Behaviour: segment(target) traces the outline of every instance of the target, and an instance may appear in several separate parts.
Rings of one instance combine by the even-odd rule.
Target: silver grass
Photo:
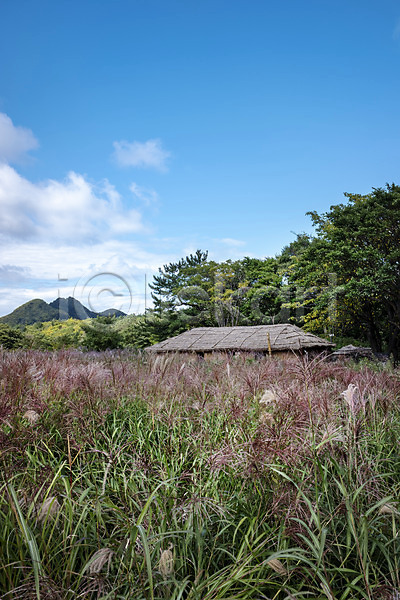
[[[398,512],[395,505],[392,503],[386,503],[382,505],[379,510],[379,514],[383,514],[396,515],[398,514]]]
[[[174,559],[172,551],[173,547],[173,543],[170,543],[167,550],[162,551],[159,563],[159,570],[164,580],[165,580],[173,573],[174,569]]]
[[[106,547],[99,550],[94,553],[85,569],[92,575],[100,573],[104,566],[107,565],[107,572],[109,571],[112,557],[115,553],[110,549]]]
[[[266,390],[265,390],[260,400],[259,401],[260,408],[264,408],[276,402],[277,398],[276,394],[273,390],[269,389],[268,389]]]
[[[288,573],[282,562],[278,559],[274,558],[267,560],[267,563],[274,571],[283,576],[287,576]]]
[[[31,409],[29,409],[24,413],[23,418],[27,420],[30,424],[34,424],[40,419],[40,415],[35,410]]]
[[[40,510],[38,517],[38,522],[43,523],[47,519],[55,517],[57,515],[61,508],[60,504],[55,496],[51,496],[46,499],[43,503]]]

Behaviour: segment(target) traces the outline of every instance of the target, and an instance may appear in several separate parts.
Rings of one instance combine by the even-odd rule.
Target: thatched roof
[[[357,347],[352,344],[345,346],[332,353],[331,358],[333,360],[339,358],[352,358],[356,360],[363,358],[367,358],[373,360],[375,357],[373,353],[371,348],[367,347]]]
[[[332,348],[333,344],[296,326],[289,324],[279,324],[277,325],[243,326],[229,327],[205,327],[195,328],[147,348],[148,351],[159,353],[172,352],[193,352],[234,351],[269,352],[269,346],[272,352],[293,350],[310,349],[322,350]]]

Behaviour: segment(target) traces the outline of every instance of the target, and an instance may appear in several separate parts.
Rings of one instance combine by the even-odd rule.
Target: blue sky
[[[38,297],[50,301],[61,295],[74,295],[97,310],[111,305],[135,312],[143,310],[144,275],[150,280],[159,267],[201,247],[217,260],[247,256],[274,256],[301,231],[312,232],[307,210],[323,212],[344,200],[343,192],[368,193],[373,188],[400,181],[400,5],[397,0],[352,1],[290,0],[283,2],[228,0],[34,0],[4,0],[0,1],[0,265],[0,314],[8,313],[23,302]]]

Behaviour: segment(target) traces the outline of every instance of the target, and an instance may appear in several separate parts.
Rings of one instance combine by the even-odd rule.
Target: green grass
[[[2,476],[0,490],[0,588],[3,599],[186,599],[190,600],[265,599],[378,599],[397,600],[400,596],[399,565],[400,416],[398,374],[313,362],[230,359],[217,359],[211,362],[177,360],[157,361],[128,356],[21,353],[3,355],[2,389],[9,409],[2,417]],[[341,395],[351,381],[357,386],[360,402],[351,409]],[[173,571],[165,577],[160,569],[160,553],[172,547]],[[38,422],[30,425],[22,414],[34,406],[41,415]],[[276,400],[266,407],[259,401],[265,389],[274,390]],[[38,364],[42,369],[42,380],[34,378]]]

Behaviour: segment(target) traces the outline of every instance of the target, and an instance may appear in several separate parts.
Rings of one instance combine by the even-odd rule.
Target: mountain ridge
[[[92,311],[86,307],[78,300],[72,297],[64,298],[60,297],[49,303],[41,299],[33,299],[23,304],[7,315],[0,317],[0,323],[5,323],[12,326],[21,326],[54,320],[66,320],[70,318],[81,320],[103,316],[117,316],[125,316],[125,313],[116,309],[107,309],[101,312]]]

